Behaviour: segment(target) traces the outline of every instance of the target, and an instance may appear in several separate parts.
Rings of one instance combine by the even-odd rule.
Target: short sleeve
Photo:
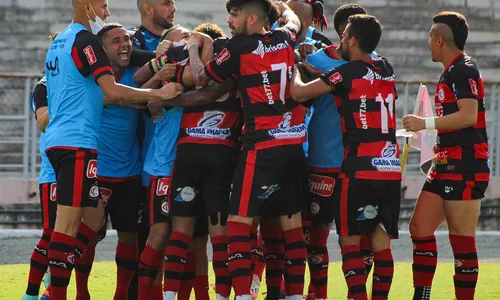
[[[320,79],[325,83],[331,86],[331,87],[334,92],[343,90],[351,88],[347,85],[349,85],[350,79],[349,80],[349,75],[346,71],[348,70],[342,66],[338,67],[340,68],[334,68],[326,73],[320,76]]]
[[[294,29],[293,29],[286,27],[280,27],[273,30],[273,33],[281,33],[285,35],[286,36],[286,40],[294,47],[296,43],[296,36],[297,34]]]
[[[40,108],[48,106],[47,99],[47,90],[46,81],[44,80],[40,80],[36,85],[33,92],[33,96],[34,108],[35,112]]]
[[[319,41],[323,44],[327,46],[330,46],[334,44],[325,36],[316,30],[314,30],[312,35],[312,39]]]
[[[479,100],[483,98],[483,93],[482,89],[483,87],[481,78],[478,70],[471,66],[466,65],[463,65],[454,67],[450,72],[450,77],[449,81],[454,92],[457,100],[467,98]]]
[[[239,72],[240,64],[240,52],[237,45],[239,39],[234,38],[227,42],[225,46],[216,57],[209,62],[205,67],[205,73],[215,81],[221,83],[226,79],[230,77]]]
[[[88,77],[89,75],[93,75],[96,81],[102,76],[108,74],[113,76],[111,65],[106,53],[98,37],[95,35],[87,31],[82,31],[77,34],[72,51],[72,57],[77,68],[84,77]]]

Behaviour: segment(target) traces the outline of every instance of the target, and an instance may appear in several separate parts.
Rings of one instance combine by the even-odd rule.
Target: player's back
[[[47,78],[48,102],[50,121],[46,130],[46,147],[61,146],[78,147],[96,149],[98,137],[99,125],[103,102],[103,94],[91,74],[85,78],[78,69],[83,67],[83,63],[76,52],[75,42],[86,34],[92,34],[82,25],[74,22],[57,36],[47,53],[45,70]],[[96,62],[96,58],[93,48],[89,46],[83,50],[89,63]]]
[[[340,114],[343,134],[344,154],[344,161],[341,172],[350,173],[357,178],[398,180],[401,176],[398,145],[396,141],[395,131],[396,127],[395,102],[397,96],[395,90],[395,77],[392,67],[385,58],[378,57],[371,64],[360,60],[353,61],[329,72],[323,79],[331,84],[334,88],[335,100]]]

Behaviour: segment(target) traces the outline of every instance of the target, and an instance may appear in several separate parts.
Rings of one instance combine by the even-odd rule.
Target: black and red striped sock
[[[51,277],[51,283],[50,287],[51,297],[58,300],[67,300],[67,288],[69,284],[72,270],[73,270],[75,257],[74,248],[76,242],[75,238],[58,232],[53,232],[49,246],[48,256],[49,262],[49,266]]]
[[[322,299],[328,299],[328,274],[329,256],[327,247],[327,243],[329,234],[329,229],[315,228],[311,228],[311,235],[308,251],[308,260],[311,277],[311,287],[309,288],[309,292],[313,292],[315,298]]]
[[[26,295],[33,296],[38,296],[41,283],[46,272],[48,267],[48,249],[53,229],[44,229],[42,235],[42,236],[33,250],[30,262],[30,268],[28,280],[28,285],[26,291]]]
[[[208,275],[196,275],[193,286],[194,291],[195,295],[195,299],[206,300],[210,300],[209,293],[209,282]]]
[[[180,284],[177,296],[177,300],[189,300],[190,298],[191,292],[194,286],[194,282],[196,275],[196,251],[189,251],[187,254],[186,264],[183,272],[182,272]]]
[[[476,242],[475,237],[471,236],[450,235],[449,236],[455,259],[455,272],[454,279],[455,293],[457,300],[470,300],[474,299],[475,290],[478,278],[479,270],[478,255],[477,257]]]
[[[258,241],[257,247],[258,251],[258,259],[255,264],[254,275],[257,275],[260,281],[262,281],[262,278],[265,267],[265,259],[264,255],[263,246],[262,236],[260,235],[259,234],[257,242]]]
[[[394,273],[394,262],[391,249],[390,248],[374,253],[374,261],[375,265],[374,269],[372,289],[372,300],[386,300],[388,299],[392,281]]]
[[[348,288],[349,299],[358,300],[367,300],[367,295],[365,281],[365,266],[361,255],[359,246],[355,245],[349,245],[341,248],[342,258],[342,268],[344,275]]]
[[[285,255],[286,259],[285,270],[285,276],[286,296],[302,296],[304,289],[304,275],[306,266],[307,252],[307,247],[304,238],[303,232],[301,227],[300,227],[283,232],[285,243]]]
[[[437,244],[435,235],[425,237],[419,237],[411,236],[413,244],[413,262],[412,266],[413,274],[413,281],[415,289],[413,299],[416,300],[429,300],[430,298],[432,283],[436,269],[438,258]]]
[[[373,266],[374,256],[370,239],[368,235],[362,235],[360,238],[360,251],[364,261],[365,265],[365,282],[369,275]]]
[[[180,280],[184,271],[186,266],[188,253],[187,249],[192,239],[192,237],[184,233],[177,231],[172,231],[170,238],[167,245],[164,267],[164,292],[169,292],[178,293],[180,286]]]
[[[266,265],[265,271],[266,275],[267,295],[267,299],[278,299],[280,295],[283,281],[284,266],[285,262],[285,249],[282,231],[281,227],[279,225],[263,224],[261,226],[261,234],[263,241],[263,249],[265,257]]]
[[[227,263],[228,259],[228,237],[225,235],[219,235],[211,238],[211,241],[213,249],[213,267],[215,275],[216,289],[216,293],[224,297],[224,298],[228,298],[230,294],[231,288],[231,277]]]
[[[127,299],[128,291],[129,286],[134,275],[135,270],[137,266],[138,252],[138,244],[127,244],[118,242],[117,246],[116,251],[115,261],[117,266],[117,281],[114,299],[115,300]]]
[[[144,250],[141,254],[139,259],[138,276],[138,300],[149,300],[150,290],[152,289],[154,281],[158,274],[162,260],[164,256],[162,251],[158,251],[153,248],[148,244]],[[160,290],[160,294],[162,293]],[[160,288],[161,291],[161,285]]]
[[[251,283],[250,270],[252,263],[252,256],[251,252],[252,250],[250,240],[250,225],[241,222],[227,221],[228,239],[228,265],[232,279],[233,288],[236,296],[250,295],[250,287]]]
[[[250,234],[250,241],[252,249],[252,263],[250,272],[250,276],[252,279],[255,269],[255,267],[259,257],[258,248],[258,233],[257,235],[258,229],[258,225],[257,223],[253,223],[251,227]]]
[[[77,254],[75,257],[75,273],[76,277],[77,299],[80,300],[90,300],[90,294],[88,288],[88,281],[90,273],[91,272],[95,256],[95,250],[96,244],[89,244],[86,248],[83,257],[80,258]]]
[[[96,236],[97,232],[96,232],[89,227],[83,222],[80,222],[80,223],[76,239],[75,249],[74,250],[78,257],[82,258],[86,249],[86,248],[89,244]]]

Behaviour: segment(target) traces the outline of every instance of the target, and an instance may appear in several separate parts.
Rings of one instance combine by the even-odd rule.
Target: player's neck
[[[123,75],[125,71],[125,68],[112,64],[112,69],[114,76],[116,82],[118,82],[121,78]]]
[[[159,26],[154,24],[152,20],[143,19],[140,25],[149,31],[153,34],[157,36],[161,36],[165,28]]]
[[[89,23],[88,17],[84,12],[83,14],[81,13],[79,14],[75,13],[73,18],[72,23],[77,23],[81,24],[85,27],[90,31],[91,29]]]
[[[449,66],[458,55],[463,54],[464,51],[457,49],[450,49],[443,54],[443,58],[442,63],[444,68],[450,67]]]
[[[350,61],[354,61],[359,60],[369,63],[373,62],[372,61],[371,53],[367,53],[359,52],[357,53],[352,53],[350,57]]]

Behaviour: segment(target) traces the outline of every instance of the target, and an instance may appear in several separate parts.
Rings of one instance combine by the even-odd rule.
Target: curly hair
[[[198,32],[206,34],[212,38],[213,39],[221,38],[225,38],[227,36],[224,32],[218,25],[210,23],[204,23],[197,26],[197,27],[193,29],[194,32]]]

